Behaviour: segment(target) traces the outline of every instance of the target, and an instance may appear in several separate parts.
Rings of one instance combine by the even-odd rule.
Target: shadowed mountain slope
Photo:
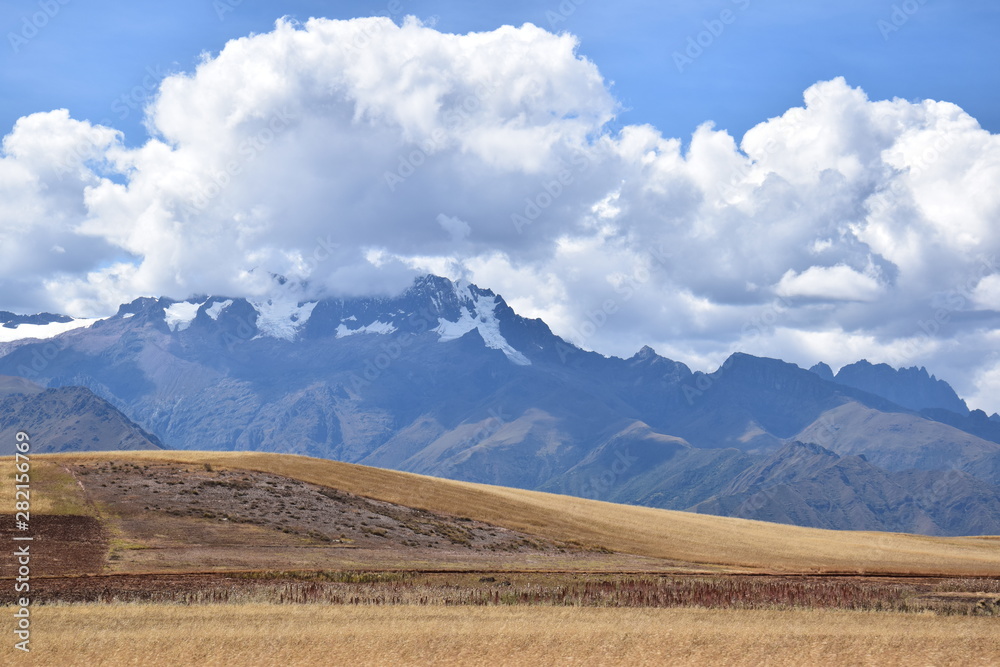
[[[813,442],[841,457],[865,456],[874,479],[906,471],[963,471],[985,483],[983,494],[1000,484],[1000,445],[870,392],[779,360],[734,354],[715,373],[696,373],[646,347],[627,360],[584,351],[554,335],[544,322],[520,317],[495,292],[427,275],[398,296],[302,301],[292,287],[263,301],[214,296],[180,300],[143,298],[122,306],[114,316],[42,341],[20,340],[0,360],[0,373],[23,376],[49,387],[85,386],[172,448],[293,453],[478,482],[684,510],[713,501],[713,512],[741,512],[728,498],[752,491],[728,488],[734,479],[794,441]],[[774,519],[842,528],[870,527],[952,533],[990,522],[964,523],[955,515],[935,514],[928,522],[908,519],[888,488],[885,502],[868,512],[823,513],[808,493],[802,511]],[[810,481],[840,493],[837,478]],[[978,425],[983,435],[993,437],[989,419]],[[868,497],[864,487],[851,488],[860,499]]]
[[[161,445],[156,437],[144,431],[113,406],[83,387],[64,387],[45,389],[23,379],[0,376],[0,455],[14,454],[15,433],[22,430],[29,433],[32,453],[76,451],[160,449]]]

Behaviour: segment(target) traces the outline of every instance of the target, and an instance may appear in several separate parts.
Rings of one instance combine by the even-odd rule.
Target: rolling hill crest
[[[520,317],[495,292],[427,275],[396,297],[301,300],[291,287],[268,301],[215,296],[190,299],[143,298],[122,306],[115,316],[44,338],[10,338],[0,346],[0,374],[22,376],[49,387],[82,386],[102,397],[170,448],[295,453],[451,478],[625,502],[840,528],[881,528],[947,535],[972,530],[999,533],[1000,438],[986,416],[951,410],[966,405],[939,379],[889,368],[805,369],[780,361],[736,353],[714,374],[697,373],[644,347],[628,360],[587,352],[555,336],[544,322]],[[970,523],[946,509],[960,497],[978,519]],[[794,498],[795,512],[774,509],[783,497]],[[775,466],[798,474],[764,474],[756,470]],[[804,457],[794,443],[819,447]],[[950,490],[921,495],[923,487]]]

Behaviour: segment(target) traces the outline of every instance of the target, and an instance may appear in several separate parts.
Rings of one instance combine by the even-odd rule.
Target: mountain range
[[[290,285],[268,300],[205,296],[184,301],[145,297],[124,305],[111,318],[75,322],[55,315],[5,320],[12,333],[0,339],[0,374],[23,377],[50,389],[80,387],[127,416],[151,446],[196,450],[273,451],[308,455],[463,480],[549,491],[605,500],[829,528],[902,531],[937,535],[1000,534],[1000,417],[969,409],[947,383],[918,368],[898,369],[861,361],[834,372],[823,363],[809,370],[778,360],[735,353],[714,373],[696,372],[645,347],[627,360],[586,351],[556,336],[542,320],[520,317],[493,291],[426,275],[398,297],[302,300]],[[28,394],[17,400],[31,402],[42,394]]]
[[[84,387],[75,386],[44,388],[21,377],[0,376],[0,455],[11,455],[15,453],[16,432],[27,429],[31,437],[31,453],[47,453],[110,450],[141,450],[162,448],[157,438],[140,428],[114,407]]]

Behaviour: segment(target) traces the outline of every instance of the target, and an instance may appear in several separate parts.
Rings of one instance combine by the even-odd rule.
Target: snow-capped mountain
[[[41,313],[33,315],[18,315],[5,311],[0,311],[0,344],[27,339],[48,339],[71,330],[89,326],[97,321],[97,319],[76,319],[63,315],[57,315],[49,313]]]
[[[170,332],[181,333],[192,327],[203,329],[212,327],[212,322],[225,330],[235,327],[240,330],[233,340],[276,339],[290,342],[333,336],[338,339],[356,335],[422,334],[428,332],[436,334],[439,342],[454,341],[475,330],[488,348],[500,351],[515,365],[531,365],[530,360],[508,342],[502,330],[523,328],[523,323],[497,294],[468,283],[451,281],[432,276],[417,279],[411,288],[396,298],[298,300],[291,290],[266,299],[247,299],[220,297],[203,297],[180,301],[165,299],[141,299],[121,307],[114,319],[129,319],[139,315],[141,322],[162,322]],[[81,321],[77,326],[91,325],[92,321]]]
[[[519,317],[497,293],[472,285],[426,275],[396,297],[303,300],[291,285],[267,299],[251,300],[224,295],[188,299],[142,298],[120,307],[116,315],[90,323],[49,316],[49,321],[16,321],[10,331],[46,335],[12,340],[0,346],[0,374],[25,377],[46,386],[83,385],[108,401],[170,448],[258,450],[305,454],[460,479],[559,492],[618,501],[837,527],[860,521],[867,527],[939,533],[1000,531],[1000,425],[980,414],[923,415],[878,395],[781,361],[736,354],[714,374],[696,373],[646,347],[629,359],[608,358],[579,349],[554,335],[542,321]],[[797,498],[798,515],[778,517],[766,494],[776,488]],[[878,506],[871,493],[872,484],[892,489]],[[929,482],[949,492],[928,497],[919,485]],[[860,518],[850,515],[859,504],[877,508]],[[961,517],[946,510],[956,502],[966,503]],[[736,482],[753,469],[754,484]],[[816,443],[805,448],[789,446],[796,441]]]

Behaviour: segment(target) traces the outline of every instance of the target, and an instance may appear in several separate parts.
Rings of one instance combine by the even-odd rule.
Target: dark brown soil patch
[[[153,539],[145,529],[154,515],[202,520],[218,526],[248,524],[302,539],[317,545],[346,546],[373,549],[432,549],[508,553],[576,551],[572,546],[553,543],[509,529],[461,517],[449,516],[380,501],[267,473],[169,464],[136,464],[125,462],[96,462],[68,466],[93,500],[114,510],[129,540]]]
[[[1,561],[0,577],[15,577],[18,567],[17,558],[11,554],[24,545],[29,545],[31,577],[94,573],[102,571],[108,547],[108,535],[99,520],[88,516],[31,514],[28,532],[16,530],[14,514],[1,514],[0,519],[0,540],[11,553]],[[14,536],[32,536],[32,541],[13,541]]]

